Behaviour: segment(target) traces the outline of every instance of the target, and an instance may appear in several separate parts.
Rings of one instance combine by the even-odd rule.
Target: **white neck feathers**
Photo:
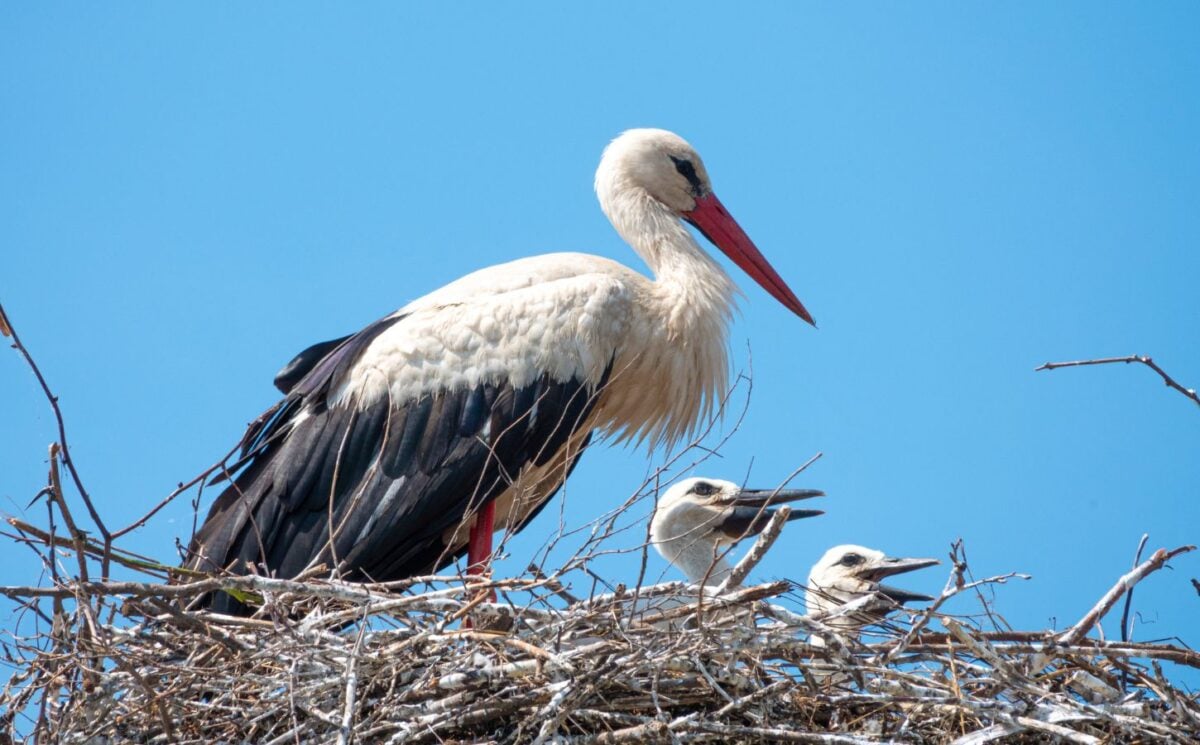
[[[676,214],[613,168],[597,172],[597,191],[601,206],[619,234],[644,259],[655,277],[638,301],[653,327],[645,330],[646,347],[629,350],[625,359],[619,360],[613,375],[620,375],[627,366],[629,374],[636,375],[643,390],[620,412],[612,411],[614,422],[625,426],[625,436],[647,439],[652,445],[673,443],[692,433],[714,413],[716,403],[724,395],[728,378],[727,340],[736,287],[720,266],[696,242]]]

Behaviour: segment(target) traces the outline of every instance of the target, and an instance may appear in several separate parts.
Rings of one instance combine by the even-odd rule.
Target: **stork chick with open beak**
[[[662,556],[673,565],[683,570],[692,583],[715,587],[731,574],[731,568],[724,557],[727,549],[746,537],[760,533],[775,513],[773,507],[789,502],[823,496],[823,491],[808,489],[750,490],[728,481],[705,478],[688,478],[674,485],[659,499],[651,524],[651,541]],[[788,517],[788,521],[822,515],[823,511],[795,509]]]
[[[892,558],[877,550],[855,545],[840,545],[828,550],[811,570],[806,591],[806,602],[810,615],[832,612],[841,606],[872,594],[877,594],[894,602],[892,607],[872,607],[856,613],[851,617],[837,618],[825,622],[836,628],[855,629],[881,621],[889,612],[905,602],[916,601],[933,601],[932,597],[883,584],[881,579],[938,564],[939,560],[927,558]]]

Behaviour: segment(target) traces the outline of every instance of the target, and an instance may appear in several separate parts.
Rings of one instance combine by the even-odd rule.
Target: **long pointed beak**
[[[769,506],[816,497],[825,496],[823,491],[810,489],[750,490],[740,491],[736,496],[722,502],[734,506],[719,528],[726,536],[735,540],[751,535],[756,535],[764,529],[775,513]],[[814,517],[824,514],[821,510],[797,510],[791,510],[787,521]]]
[[[866,569],[860,576],[876,582],[885,577],[896,575],[939,564],[938,559],[922,558],[899,558],[885,557],[875,565]],[[876,591],[898,603],[933,601],[932,597],[883,584],[879,584]]]
[[[773,489],[763,490],[743,489],[724,503],[747,507],[761,507],[825,496],[824,491],[813,489]]]
[[[725,208],[714,193],[696,199],[694,210],[683,214],[685,219],[728,256],[744,271],[782,304],[801,318],[815,327],[815,321],[799,300]]]

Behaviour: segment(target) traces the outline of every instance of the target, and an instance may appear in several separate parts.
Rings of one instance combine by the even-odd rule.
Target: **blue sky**
[[[100,5],[6,4],[0,19],[0,298],[63,402],[78,467],[111,525],[125,524],[218,457],[274,398],[272,374],[307,344],[345,334],[472,269],[534,253],[582,249],[642,267],[603,219],[590,186],[604,144],[629,126],[675,129],[701,151],[721,198],[817,318],[820,330],[805,327],[731,266],[746,295],[731,335],[735,368],[753,367],[754,391],[739,432],[696,473],[771,486],[818,451],[825,457],[797,482],[827,490],[825,517],[792,525],[755,576],[801,578],[828,545],[856,541],[898,554],[943,556],[952,539],[964,537],[976,575],[1026,571],[1035,579],[1001,589],[997,606],[1011,624],[1032,629],[1073,624],[1127,568],[1143,531],[1151,548],[1200,542],[1200,410],[1139,366],[1033,373],[1042,361],[1149,353],[1186,385],[1200,386],[1200,251],[1200,48],[1194,38],[1200,7],[1186,3],[869,5],[765,3],[733,13],[718,4],[545,4],[481,11],[476,5]],[[0,511],[19,514],[43,483],[53,420],[25,365],[15,354],[0,356]],[[632,448],[593,450],[569,484],[563,520],[575,527],[622,502],[663,459]],[[1139,639],[1179,635],[1195,646],[1200,556],[1188,555],[1138,588]],[[181,500],[132,537],[126,547],[164,558],[190,529],[191,507]],[[32,583],[40,571],[27,550],[0,543],[0,583]],[[549,513],[509,546],[517,571],[557,525]],[[636,555],[603,564],[614,581],[636,577]],[[913,589],[938,591],[946,574],[939,568],[910,578]]]

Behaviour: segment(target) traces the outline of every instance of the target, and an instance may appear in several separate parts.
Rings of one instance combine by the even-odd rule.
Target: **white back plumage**
[[[654,281],[612,260],[580,253],[557,253],[527,258],[479,270],[406,305],[396,313],[407,317],[376,338],[335,400],[367,407],[387,396],[396,401],[431,392],[505,380],[519,386],[547,371],[559,382],[578,377],[596,385],[612,361],[612,379],[597,405],[593,425],[622,439],[648,440],[652,445],[673,443],[692,432],[712,414],[728,380],[727,333],[736,288],[726,273],[700,248],[677,214],[693,206],[686,181],[670,168],[669,155],[691,159],[707,185],[707,175],[697,153],[680,137],[664,130],[646,129],[626,132],[607,147],[595,177],[599,202],[615,228],[646,261],[654,275]]]

